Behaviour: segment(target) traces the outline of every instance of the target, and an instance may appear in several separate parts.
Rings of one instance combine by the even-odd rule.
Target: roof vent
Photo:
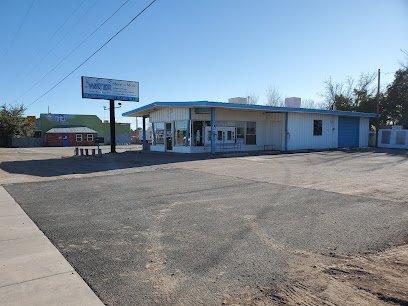
[[[301,104],[301,98],[297,97],[287,97],[289,98],[285,98],[285,107],[296,108],[300,108]]]

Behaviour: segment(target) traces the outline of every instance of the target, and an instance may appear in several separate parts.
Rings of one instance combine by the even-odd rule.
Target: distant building
[[[52,128],[45,133],[44,142],[44,146],[85,146],[94,145],[98,132],[89,128],[85,127],[63,127],[61,128]]]
[[[45,137],[48,131],[53,128],[73,128],[86,127],[96,132],[98,137],[100,137],[104,139],[103,143],[110,144],[110,124],[106,121],[102,122],[100,118],[95,115],[60,114],[54,114],[48,113],[46,114],[40,114],[40,117],[38,121],[37,130],[41,131],[42,136]],[[125,144],[130,143],[130,123],[115,123],[116,131],[116,144]]]

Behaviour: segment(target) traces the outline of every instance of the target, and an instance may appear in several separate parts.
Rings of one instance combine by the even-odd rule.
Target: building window
[[[227,140],[230,141],[232,140],[232,131],[227,131]]]
[[[81,134],[76,134],[76,142],[82,142],[83,138],[83,135]]]
[[[246,144],[249,145],[256,145],[256,122],[246,122]]]
[[[89,142],[93,142],[94,140],[94,135],[92,134],[87,134],[87,141]]]
[[[322,120],[314,120],[313,123],[313,135],[316,136],[321,136],[322,134]]]
[[[153,132],[154,140],[154,144],[159,145],[164,144],[164,123],[162,122],[158,123],[154,123],[152,124],[154,133]],[[140,136],[139,139],[142,139],[142,136]]]
[[[223,141],[223,131],[219,130],[218,132],[217,130],[217,140],[219,141]]]
[[[155,144],[164,144],[164,131],[163,129],[159,129],[157,130],[156,131],[156,140]]]
[[[245,138],[245,122],[237,122],[236,125],[236,138],[238,139],[242,139],[242,143]]]
[[[178,146],[188,145],[187,136],[188,121],[184,120],[182,121],[175,121],[175,137],[176,135],[175,141],[175,145]]]

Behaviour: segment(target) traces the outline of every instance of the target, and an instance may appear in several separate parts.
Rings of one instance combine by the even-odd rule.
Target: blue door
[[[338,117],[338,148],[350,148],[359,147],[359,117]]]
[[[66,136],[65,134],[62,138],[62,146],[65,147],[69,146],[69,142],[67,134]]]

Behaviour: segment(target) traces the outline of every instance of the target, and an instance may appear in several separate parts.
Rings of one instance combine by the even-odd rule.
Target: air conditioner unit
[[[301,98],[297,97],[287,97],[289,98],[285,98],[285,106],[291,108],[300,108],[301,104]]]

